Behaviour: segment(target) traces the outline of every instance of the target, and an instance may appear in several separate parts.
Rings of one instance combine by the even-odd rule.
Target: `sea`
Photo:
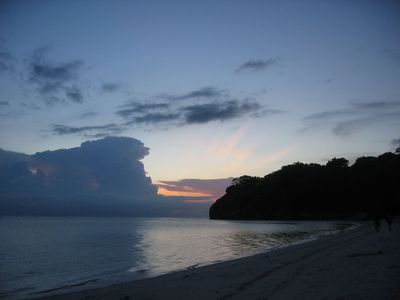
[[[106,218],[84,217],[0,217],[0,298],[9,299],[20,299],[35,298],[110,285],[116,283],[156,276],[162,274],[238,258],[314,239],[348,229],[355,225],[350,223],[326,221],[225,221],[196,218]]]

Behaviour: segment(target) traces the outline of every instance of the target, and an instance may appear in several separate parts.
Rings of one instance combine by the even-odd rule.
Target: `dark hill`
[[[389,152],[376,157],[359,157],[353,165],[349,166],[347,160],[343,158],[334,158],[325,165],[297,163],[285,166],[279,170],[263,177],[242,176],[233,180],[232,185],[226,189],[226,194],[215,202],[210,208],[209,215],[210,219],[320,219],[347,218],[363,213],[367,213],[371,215],[400,214],[400,148],[394,153]]]

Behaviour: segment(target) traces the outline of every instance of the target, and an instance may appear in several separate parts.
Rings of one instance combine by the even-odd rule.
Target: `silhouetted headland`
[[[382,218],[388,215],[398,215],[400,211],[400,192],[398,188],[400,181],[400,147],[394,153],[388,152],[376,157],[359,157],[353,165],[349,166],[349,162],[344,158],[333,158],[325,165],[313,163],[308,164],[297,162],[283,167],[279,170],[263,177],[242,176],[233,180],[233,184],[226,189],[226,194],[217,200],[210,208],[209,215],[210,219],[327,219],[352,218],[363,215],[378,218]]]

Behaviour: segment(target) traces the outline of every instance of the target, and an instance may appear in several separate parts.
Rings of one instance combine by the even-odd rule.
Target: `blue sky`
[[[134,137],[150,148],[150,154],[143,160],[145,169],[155,182],[191,178],[205,179],[234,177],[245,174],[262,176],[286,164],[298,161],[323,163],[332,156],[342,156],[352,159],[360,155],[376,154],[395,149],[400,133],[400,5],[395,1],[230,1],[0,1],[0,148],[27,153],[75,147],[84,141],[111,135]]]

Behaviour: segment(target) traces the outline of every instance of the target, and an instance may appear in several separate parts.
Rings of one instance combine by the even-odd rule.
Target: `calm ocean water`
[[[0,221],[0,298],[31,298],[108,285],[114,283],[143,278],[199,265],[246,256],[277,247],[299,242],[341,230],[351,225],[332,222],[280,222],[252,221],[214,221],[206,219],[162,218],[90,218],[36,217],[2,217]]]

